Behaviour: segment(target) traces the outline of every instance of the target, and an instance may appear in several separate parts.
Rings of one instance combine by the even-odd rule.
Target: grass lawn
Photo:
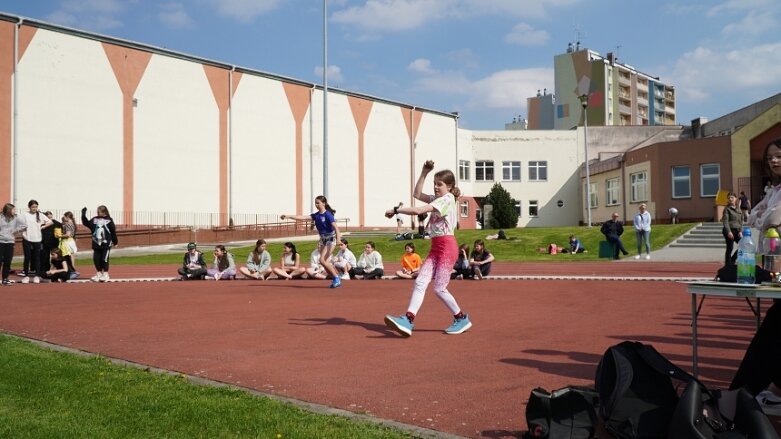
[[[591,261],[598,260],[598,245],[604,238],[598,226],[588,227],[571,227],[541,228],[523,228],[506,230],[508,240],[498,240],[486,241],[486,247],[501,262],[548,261]],[[346,235],[352,251],[358,257],[366,241],[372,240],[385,261],[399,262],[407,241],[395,241],[388,235],[380,235],[373,237],[351,237]],[[654,225],[651,234],[652,250],[660,249],[693,227],[696,224],[676,224],[674,225]],[[182,254],[162,254],[145,256],[112,257],[111,264],[181,264]],[[568,247],[568,239],[571,234],[576,235],[589,253],[574,255],[563,254],[553,255],[539,252],[538,248],[546,248],[551,243],[555,243],[559,246]],[[460,230],[455,233],[459,243],[466,243],[472,248],[475,240],[484,238],[488,235],[496,234],[498,230]],[[296,242],[297,251],[302,254],[302,264],[309,265],[309,255],[316,246],[316,241]],[[626,248],[632,255],[636,250],[636,241],[633,228],[628,226],[622,238]],[[231,250],[238,266],[243,265],[252,247],[242,247]],[[277,265],[284,246],[280,243],[270,243],[267,250],[271,253],[273,265]],[[430,240],[415,239],[416,252],[424,258],[430,249]],[[204,252],[207,263],[211,263],[211,248],[201,247]]]
[[[125,366],[118,366],[101,357],[86,357],[44,349],[32,343],[0,334],[0,437],[17,439],[30,438],[302,438],[328,437],[351,438],[406,438],[408,434],[375,424],[355,421],[341,416],[319,415],[270,398],[258,397],[241,390],[194,385],[181,376],[163,375]]]

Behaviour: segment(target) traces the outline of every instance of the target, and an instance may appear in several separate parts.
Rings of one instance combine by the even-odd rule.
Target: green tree
[[[517,226],[518,218],[518,213],[516,209],[516,201],[511,197],[509,192],[502,187],[500,183],[495,183],[488,195],[484,201],[484,205],[488,204],[492,205],[490,218],[486,218],[489,228],[496,229],[513,228]]]

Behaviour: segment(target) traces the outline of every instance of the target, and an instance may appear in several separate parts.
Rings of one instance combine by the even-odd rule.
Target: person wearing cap
[[[187,246],[187,251],[183,257],[183,265],[178,271],[181,280],[188,280],[201,279],[205,276],[207,271],[205,261],[202,252],[198,251],[196,243],[190,242]]]
[[[619,259],[619,251],[623,253],[623,255],[629,255],[620,238],[624,231],[622,223],[618,220],[619,216],[618,212],[613,212],[610,220],[606,221],[601,227],[600,231],[604,234],[608,242],[613,246],[614,252],[613,259]]]

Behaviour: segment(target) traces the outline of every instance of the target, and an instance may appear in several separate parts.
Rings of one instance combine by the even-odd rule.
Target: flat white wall
[[[26,207],[28,199],[37,199],[42,209],[73,210],[77,215],[81,207],[87,206],[93,211],[98,204],[106,204],[110,209],[122,207],[122,168],[122,94],[100,44],[93,41],[40,29],[36,33],[18,67],[17,84],[17,128],[16,183],[17,205]]]

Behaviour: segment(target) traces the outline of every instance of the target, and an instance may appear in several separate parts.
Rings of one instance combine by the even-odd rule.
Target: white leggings
[[[423,264],[415,281],[413,291],[407,311],[416,315],[423,302],[428,285],[433,279],[434,283],[433,289],[439,299],[446,305],[454,316],[461,312],[455,298],[447,289],[450,279],[450,274],[458,255],[458,246],[454,236],[436,237],[432,238],[431,250]]]

